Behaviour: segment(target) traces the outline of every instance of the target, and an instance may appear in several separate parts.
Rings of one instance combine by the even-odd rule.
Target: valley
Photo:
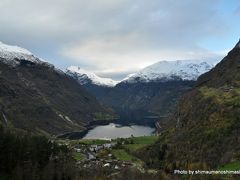
[[[189,169],[194,171],[201,170],[207,172],[212,169],[221,171],[228,170],[233,171],[239,169],[239,140],[238,136],[239,126],[239,54],[240,40],[236,46],[232,49],[224,59],[212,69],[199,77],[195,84],[185,92],[183,96],[179,98],[179,103],[175,103],[175,107],[168,117],[164,127],[161,127],[163,122],[159,121],[158,126],[159,137],[155,143],[143,146],[134,150],[134,144],[130,149],[126,150],[126,146],[121,146],[121,148],[110,152],[110,156],[115,153],[116,157],[123,157],[127,159],[135,159],[130,156],[133,155],[146,165],[147,169],[151,171],[151,169],[157,170],[157,173],[162,172],[167,173],[168,178],[171,178],[171,172],[177,169]],[[130,92],[129,84],[120,84],[115,87],[122,86]],[[139,91],[133,92],[134,95],[143,89],[144,85],[141,83]],[[226,174],[226,178],[234,179],[235,176]],[[133,107],[128,104],[124,107]],[[141,98],[137,104],[141,104]],[[220,175],[215,177],[221,179]],[[148,83],[146,87],[151,87]],[[124,92],[120,97],[123,97]],[[124,104],[124,101],[119,104]],[[132,100],[128,102],[134,102]],[[112,104],[118,104],[116,102]]]
[[[209,71],[214,66],[217,61],[209,60],[190,60],[184,61],[178,60],[176,61],[161,61],[145,68],[134,74],[127,76],[126,78],[119,82],[107,80],[98,76],[92,72],[86,71],[80,67],[72,66],[67,69],[66,73],[74,78],[92,94],[94,95],[101,104],[112,108],[119,115],[121,120],[126,123],[147,124],[152,122],[146,122],[146,117],[154,116],[159,118],[163,117],[167,117],[172,113],[183,94],[189,91],[194,87],[197,77],[203,73]]]
[[[106,177],[113,178],[118,176],[122,176],[122,173],[129,171],[137,171],[134,173],[141,174],[145,174],[151,176],[151,175],[156,176],[158,173],[158,171],[153,169],[149,169],[145,166],[143,161],[138,157],[136,155],[138,150],[145,147],[149,146],[153,144],[158,140],[158,136],[154,135],[149,136],[144,136],[136,137],[132,136],[128,138],[119,138],[110,140],[96,139],[90,139],[68,140],[64,139],[60,140],[56,140],[59,145],[65,145],[69,149],[76,164],[79,169],[84,169],[91,170],[100,169],[104,172]]]
[[[27,0],[0,0],[0,180],[240,180],[240,22],[240,0],[206,0],[200,1],[192,0],[151,0],[43,0],[39,1]]]
[[[238,136],[239,114],[239,42],[217,66],[204,62],[188,61],[160,62],[148,67],[118,82],[96,76],[79,68],[71,68],[64,72],[36,57],[26,50],[1,44],[0,49],[0,88],[0,132],[3,136],[0,146],[6,153],[0,154],[4,162],[8,162],[4,155],[15,160],[17,164],[10,164],[0,170],[4,172],[7,178],[11,176],[15,177],[26,168],[28,176],[65,177],[74,178],[80,176],[84,179],[92,177],[92,172],[96,172],[97,178],[108,179],[114,178],[121,179],[126,175],[154,179],[161,177],[165,179],[182,178],[181,174],[175,176],[171,173],[178,169],[202,170],[217,169],[239,169],[239,140]],[[21,148],[15,156],[13,151],[8,152],[15,144]],[[40,151],[45,156],[37,155]],[[43,168],[52,169],[48,172]],[[45,153],[43,147],[48,148]]]

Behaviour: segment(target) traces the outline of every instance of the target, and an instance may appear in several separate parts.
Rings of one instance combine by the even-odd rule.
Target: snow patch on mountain
[[[20,62],[20,60],[26,60],[32,62],[39,62],[39,59],[34,56],[31,52],[23,48],[17,46],[13,46],[7,45],[1,42],[0,43],[0,57],[2,61],[8,64],[13,65],[18,65]]]
[[[98,76],[92,72],[90,72],[81,68],[77,66],[71,66],[67,68],[67,72],[66,73],[77,79],[80,84],[82,85],[90,83],[97,85],[102,86],[114,87],[118,82],[118,81],[113,80],[109,78],[102,78]]]
[[[20,54],[18,53],[22,54],[31,55],[33,54],[29,51],[23,48],[17,46],[13,46],[7,45],[1,42],[0,43],[0,47],[1,51],[6,52]]]
[[[9,45],[5,44],[0,41],[0,61],[11,66],[15,67],[21,64],[22,63],[27,63],[25,62],[36,64],[40,64],[53,69],[57,72],[61,74],[65,73],[61,70],[55,67],[54,66],[43,59],[41,58],[39,58],[26,49],[16,46]]]
[[[161,61],[147,67],[134,74],[132,74],[125,78],[122,82],[132,83],[139,82],[146,82],[159,81],[163,82],[173,80],[197,80],[198,77],[202,74],[210,70],[215,66],[217,62],[214,60],[205,61],[197,60],[179,60],[175,61]]]
[[[33,63],[48,64],[42,59],[38,58],[35,56],[29,51],[23,48],[17,46],[13,46],[5,44],[1,42],[0,43],[0,61],[1,61],[7,64],[14,66],[19,65],[22,60],[27,61]]]

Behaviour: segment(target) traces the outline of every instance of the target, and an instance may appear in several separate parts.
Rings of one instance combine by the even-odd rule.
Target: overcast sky
[[[52,63],[57,67],[64,69],[71,65],[77,65],[85,69],[93,71],[100,75],[119,79],[126,75],[146,66],[161,60],[190,59],[204,59],[221,57],[229,50],[233,47],[240,37],[240,0],[117,0],[4,0],[0,0],[0,41],[9,44],[17,45],[28,49],[38,56],[43,58]]]

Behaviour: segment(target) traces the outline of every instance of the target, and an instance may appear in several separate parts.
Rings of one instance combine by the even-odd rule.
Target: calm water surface
[[[109,123],[111,124],[97,126],[91,130],[89,130],[87,134],[82,138],[85,139],[114,139],[119,137],[120,138],[126,138],[131,136],[132,135],[136,137],[138,136],[151,135],[154,131],[156,129],[146,126],[134,125],[128,126],[124,126],[117,124],[113,123]]]

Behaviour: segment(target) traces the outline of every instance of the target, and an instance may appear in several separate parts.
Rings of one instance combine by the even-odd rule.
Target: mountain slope
[[[0,123],[37,133],[56,134],[77,130],[83,130],[87,126],[89,122],[94,120],[99,112],[108,113],[103,107],[99,105],[95,98],[92,96],[72,78],[59,70],[55,69],[54,66],[42,61],[38,58],[28,51],[18,47],[6,45],[2,43],[0,45]]]
[[[119,113],[122,118],[135,121],[135,123],[139,123],[147,116],[157,115],[162,116],[166,116],[170,113],[177,103],[178,99],[180,98],[182,94],[191,89],[195,82],[193,81],[183,81],[178,81],[156,82],[140,83],[142,82],[134,83],[121,83],[111,89],[108,89],[107,93],[105,94],[102,93],[102,96],[98,96],[98,100],[102,103],[113,108]]]
[[[156,115],[161,116],[168,116],[174,108],[182,95],[193,87],[196,79],[200,74],[209,70],[213,67],[213,63],[206,61],[192,61],[187,60],[185,61],[169,61],[159,62],[143,69],[136,73],[126,78],[115,86],[113,87],[99,86],[91,82],[83,84],[86,89],[97,97],[98,100],[103,104],[111,107],[119,113],[121,117],[127,121],[131,119],[136,123],[140,123],[144,118],[146,116]],[[83,80],[80,73],[76,78]]]
[[[209,72],[199,77],[196,87],[190,92],[185,95],[180,102],[173,116],[169,121],[171,122],[166,130],[162,132],[159,142],[152,147],[144,151],[146,163],[150,166],[167,169],[171,171],[175,169],[213,169],[225,164],[236,161],[240,161],[240,139],[239,137],[240,127],[240,52],[239,42],[218,65]],[[152,156],[156,155],[155,159],[151,161],[147,158],[151,155]]]
[[[102,78],[93,73],[80,68],[81,67],[74,66],[70,66],[69,68],[68,66],[66,73],[72,76],[78,80],[81,85],[90,84],[101,86],[110,87],[114,87],[118,82],[119,81],[115,81],[109,78]]]
[[[199,76],[204,73],[208,71],[214,67],[215,63],[212,59],[212,61],[192,60],[178,60],[176,61],[161,61],[145,68],[134,74],[133,74],[126,78],[123,82],[131,83],[142,82],[151,82],[155,81],[162,82],[173,80],[183,80],[196,81]]]

